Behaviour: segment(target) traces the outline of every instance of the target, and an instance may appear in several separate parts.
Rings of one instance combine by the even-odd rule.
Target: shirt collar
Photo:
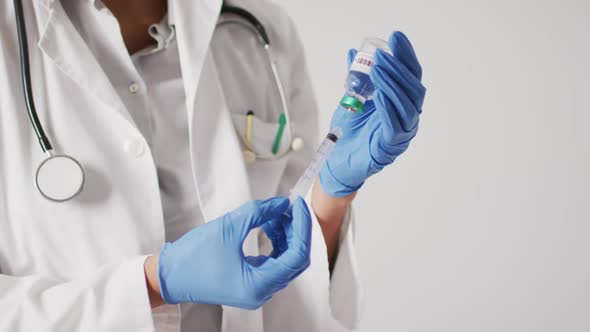
[[[159,23],[152,24],[148,29],[148,34],[158,43],[154,46],[151,46],[137,52],[132,56],[136,57],[142,56],[158,52],[168,47],[171,42],[175,39],[175,30],[168,14],[166,14]],[[87,0],[91,5],[99,11],[110,13],[110,10],[104,4],[102,0]]]
[[[153,24],[149,27],[148,32],[151,37],[155,40],[157,44],[155,46],[151,46],[137,52],[132,56],[137,57],[152,54],[166,49],[175,38],[176,36],[176,32],[174,26],[169,23],[168,14],[166,14],[159,23]]]

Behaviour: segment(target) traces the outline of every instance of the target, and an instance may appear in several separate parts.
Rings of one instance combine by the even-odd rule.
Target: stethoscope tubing
[[[37,137],[42,150],[49,156],[48,151],[52,151],[52,145],[49,139],[45,133],[44,129],[39,119],[34,102],[33,91],[31,79],[28,43],[26,27],[21,0],[14,0],[15,13],[15,17],[18,35],[20,57],[19,57],[21,68],[21,79],[24,93],[24,97],[29,118],[34,131]]]
[[[223,4],[221,10],[221,14],[234,14],[243,20],[231,19],[222,19],[218,22],[217,27],[229,24],[238,24],[251,31],[257,36],[265,51],[266,55],[280,99],[282,109],[286,119],[286,136],[289,141],[293,139],[293,134],[289,110],[285,92],[279,72],[273,57],[271,45],[269,37],[264,27],[256,17],[244,9]],[[287,144],[286,148],[276,154],[267,154],[255,153],[252,145],[247,138],[242,138],[247,148],[245,153],[257,159],[270,160],[276,159],[281,157],[291,150],[291,144]],[[245,23],[244,20],[248,22],[249,24]]]

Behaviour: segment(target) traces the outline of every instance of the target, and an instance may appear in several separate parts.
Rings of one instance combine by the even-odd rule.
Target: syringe
[[[313,182],[320,172],[326,161],[332,152],[338,140],[342,137],[343,133],[340,128],[337,127],[330,130],[330,131],[317,150],[312,160],[306,169],[304,173],[298,180],[294,187],[290,190],[290,194],[289,198],[292,205],[297,197],[298,196],[305,197]]]

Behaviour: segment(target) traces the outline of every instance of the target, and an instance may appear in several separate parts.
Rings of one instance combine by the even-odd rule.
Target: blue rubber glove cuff
[[[171,244],[169,243],[165,243],[160,252],[158,263],[158,282],[160,290],[160,294],[162,298],[166,304],[177,304],[180,302],[174,300],[169,294],[166,284],[162,282],[163,279],[162,274],[164,270],[163,263],[162,265],[163,260],[162,258],[166,259],[166,255]]]

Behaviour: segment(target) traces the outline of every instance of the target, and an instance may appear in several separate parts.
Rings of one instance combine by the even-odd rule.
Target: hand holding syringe
[[[294,187],[290,191],[289,201],[293,204],[298,195],[304,197],[317,177],[332,152],[337,141],[342,137],[343,133],[340,128],[336,127],[331,130],[322,142],[316,152],[312,160],[306,169],[304,173],[298,180]]]

